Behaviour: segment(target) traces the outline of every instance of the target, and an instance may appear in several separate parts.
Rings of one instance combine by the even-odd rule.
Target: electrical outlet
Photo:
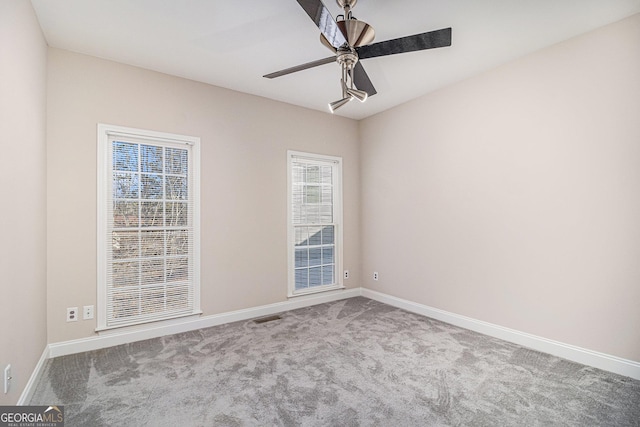
[[[69,322],[74,322],[78,320],[78,307],[69,307],[71,308],[67,308],[67,314],[66,321]]]
[[[349,277],[349,270],[344,270],[344,279],[348,279]]]
[[[373,280],[376,281],[377,281],[379,277],[378,272],[374,272],[373,275]]]
[[[9,364],[5,367],[4,372],[4,394],[8,393],[11,383],[12,378],[11,373],[11,364]]]
[[[89,305],[87,306],[83,306],[83,320],[93,319],[94,317],[94,307],[93,305]]]

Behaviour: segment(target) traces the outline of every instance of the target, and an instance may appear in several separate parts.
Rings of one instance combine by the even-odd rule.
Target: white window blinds
[[[290,295],[337,288],[341,286],[339,276],[341,244],[341,167],[341,160],[337,158],[290,152],[289,165],[289,217]]]
[[[175,140],[163,134],[150,135],[144,132],[123,133],[106,129],[104,133],[105,168],[102,185],[105,190],[103,257],[104,265],[101,289],[102,308],[99,303],[99,327],[108,328],[130,325],[194,314],[199,311],[199,244],[197,146],[191,139]]]

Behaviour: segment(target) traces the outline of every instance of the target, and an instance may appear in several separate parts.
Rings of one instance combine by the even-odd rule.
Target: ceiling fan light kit
[[[354,84],[353,69],[358,60],[357,54],[352,50],[354,49],[348,46],[338,49],[336,60],[341,67],[342,79],[341,77],[342,98],[335,102],[329,104],[330,110],[332,113],[352,99],[355,98],[363,102],[367,99],[368,95],[366,92],[357,90]]]
[[[354,98],[350,96],[349,97],[343,98],[339,100],[329,103],[329,108],[332,113],[337,109],[343,106],[349,102]]]
[[[368,93],[367,92],[355,89],[347,89],[347,95],[348,93],[351,97],[355,98],[361,102],[365,102],[368,97]]]
[[[371,44],[375,37],[375,31],[370,25],[353,17],[351,10],[358,0],[335,0],[345,13],[334,19],[321,0],[296,0],[321,31],[320,37],[321,43],[332,51],[336,57],[330,57],[289,68],[262,76],[270,79],[336,61],[341,68],[341,78],[342,98],[329,104],[330,111],[333,112],[355,98],[362,102],[377,92],[359,60],[375,57],[442,47],[451,46],[451,28],[438,30]]]

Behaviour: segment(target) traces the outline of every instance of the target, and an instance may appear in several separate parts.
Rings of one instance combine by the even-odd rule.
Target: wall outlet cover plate
[[[4,372],[4,394],[8,393],[12,377],[11,374],[11,364],[9,364],[5,367]]]

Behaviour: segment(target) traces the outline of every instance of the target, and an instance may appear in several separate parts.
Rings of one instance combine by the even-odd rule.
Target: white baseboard
[[[536,336],[435,308],[364,288],[354,288],[292,298],[287,301],[214,315],[201,317],[197,319],[171,324],[130,331],[118,331],[93,337],[63,342],[49,344],[30,379],[18,402],[25,402],[29,400],[32,387],[46,359],[71,354],[99,349],[132,342],[200,329],[253,318],[266,316],[323,303],[360,296],[366,297],[399,308],[494,337],[576,362],[640,380],[640,363]]]
[[[640,380],[640,363],[606,354],[551,340],[486,322],[467,317],[435,308],[399,298],[361,287],[361,295],[374,300],[418,314],[490,336],[514,343],[542,352],[546,353],[579,363]]]
[[[355,297],[360,295],[360,288],[326,292],[292,298],[287,301],[214,315],[206,316],[174,323],[168,325],[152,326],[141,329],[103,333],[98,336],[49,344],[48,349],[48,354],[50,358],[100,349],[122,344],[210,327],[233,322],[271,315],[287,311],[333,301]]]
[[[23,406],[28,404],[32,397],[35,390],[35,386],[38,379],[39,378],[43,368],[46,361],[49,357],[49,349],[47,345],[43,351],[43,352],[33,371],[18,400],[17,405]]]

